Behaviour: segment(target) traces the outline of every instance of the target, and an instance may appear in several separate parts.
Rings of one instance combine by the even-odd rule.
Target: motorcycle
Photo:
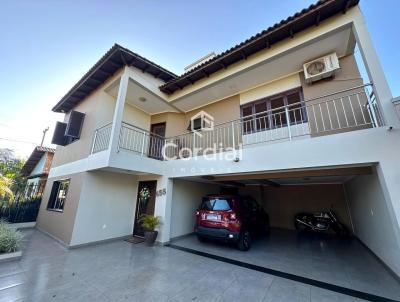
[[[331,208],[328,212],[310,213],[300,213],[295,216],[295,227],[297,231],[307,231],[305,230],[320,232],[326,232],[331,229],[340,236],[345,237],[349,235],[349,232],[346,226],[342,223],[341,223]]]

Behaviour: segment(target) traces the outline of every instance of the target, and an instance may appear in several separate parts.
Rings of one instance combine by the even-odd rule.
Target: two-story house
[[[162,218],[158,241],[164,243],[192,232],[196,210],[203,196],[213,193],[233,191],[253,196],[268,213],[272,227],[293,229],[293,217],[297,212],[325,210],[333,207],[347,227],[394,272],[400,275],[400,159],[400,124],[386,79],[358,4],[358,0],[324,0],[287,18],[218,55],[212,54],[192,64],[179,76],[116,43],[54,107],[52,111],[65,113],[65,121],[57,125],[53,139],[57,146],[37,222],[37,227],[70,247],[128,236],[133,233],[139,235],[138,218],[142,213],[154,214]],[[150,191],[150,200],[145,206],[137,202],[138,193],[145,187]],[[359,71],[365,69],[369,79],[364,82]],[[355,57],[356,48],[360,52],[362,60],[358,65]]]
[[[21,174],[27,178],[27,182],[24,194],[24,198],[30,198],[38,196],[42,196],[44,190],[46,185],[47,180],[55,150],[52,148],[41,146],[36,146],[27,160],[21,170]]]

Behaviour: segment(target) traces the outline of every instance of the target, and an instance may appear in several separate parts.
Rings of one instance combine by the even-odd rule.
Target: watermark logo
[[[178,159],[187,160],[191,158],[202,158],[206,160],[225,160],[238,162],[242,157],[242,146],[237,140],[237,135],[233,126],[228,129],[215,129],[213,116],[204,111],[201,111],[191,117],[190,122],[190,128],[191,132],[180,136],[168,141],[163,145],[162,152],[163,158],[166,160],[171,160]],[[211,132],[207,136],[205,132]]]
[[[209,161],[222,160],[238,162],[242,159],[242,145],[238,144],[236,148],[232,146],[223,146],[222,143],[212,143],[212,145],[208,147],[195,146],[191,147],[183,147],[182,142],[178,141],[173,141],[165,144],[162,149],[162,155],[165,160],[176,160],[174,159],[187,160],[193,158],[196,160],[200,158]],[[200,141],[198,145],[206,145],[206,143]],[[193,137],[197,134],[193,133],[191,137]],[[180,138],[183,140],[185,138]]]
[[[190,130],[196,135],[200,137],[202,137],[203,136],[202,131],[213,131],[214,129],[214,119],[211,115],[204,111],[201,111],[191,117],[190,122]]]

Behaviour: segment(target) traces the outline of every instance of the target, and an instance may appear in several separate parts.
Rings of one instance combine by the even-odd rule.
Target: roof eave
[[[116,72],[125,66],[133,66],[151,74],[161,79],[165,82],[178,77],[177,75],[171,72],[147,59],[115,43],[114,46],[98,61],[70,90],[51,110],[55,112],[67,112],[82,101],[86,97],[100,86]]]
[[[179,90],[203,78],[209,77],[213,73],[220,70],[225,69],[230,65],[239,61],[247,59],[247,57],[259,51],[269,48],[274,44],[287,38],[293,37],[296,34],[308,28],[314,24],[318,26],[320,22],[341,13],[345,13],[349,8],[358,4],[360,0],[322,0],[295,14],[277,23],[265,30],[209,60],[205,62],[188,72],[160,86],[159,89],[163,92],[170,95]],[[276,38],[280,33],[281,37],[277,39]],[[255,50],[248,52],[253,47]],[[260,44],[262,47],[255,47]]]

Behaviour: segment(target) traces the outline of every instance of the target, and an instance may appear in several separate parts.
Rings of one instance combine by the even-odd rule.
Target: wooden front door
[[[143,214],[154,215],[155,204],[156,194],[156,189],[157,181],[140,181],[138,187],[138,192],[136,206],[135,219],[134,226],[133,235],[144,237],[144,230],[140,223],[140,216]],[[151,196],[146,200],[141,198],[141,194],[142,190],[146,190],[146,188]]]
[[[149,153],[148,151],[149,157],[150,157],[158,159],[162,159],[162,149],[164,145],[164,140],[166,132],[166,123],[164,122],[164,123],[151,124],[151,130],[149,148]]]

